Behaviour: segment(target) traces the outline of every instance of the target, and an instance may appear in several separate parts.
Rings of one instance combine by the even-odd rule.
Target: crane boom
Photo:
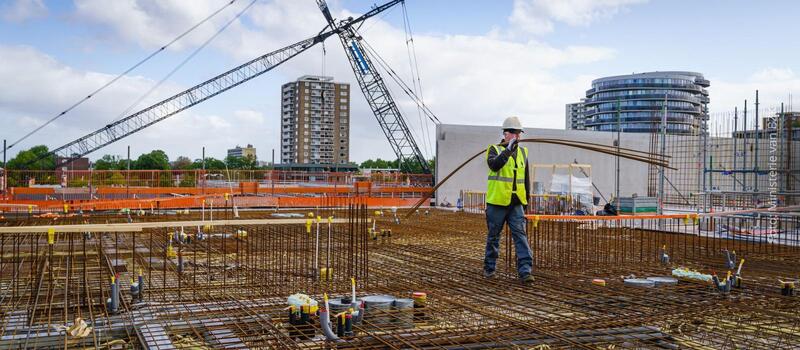
[[[350,20],[347,24],[337,27],[324,28],[319,34],[315,36],[263,55],[186,90],[144,109],[134,113],[62,146],[57,148],[29,163],[29,165],[41,159],[55,155],[66,159],[56,167],[61,166],[159,122],[269,71],[317,44],[322,42],[329,37],[380,13],[399,2],[395,0],[383,5],[375,7],[358,18]]]
[[[324,0],[317,0],[319,7],[331,28],[339,28],[338,35],[359,85],[371,109],[397,157],[401,169],[409,170],[410,165],[415,163],[420,165],[423,173],[431,173],[430,167],[420,150],[383,79],[373,65],[372,60],[361,44],[362,39],[349,19],[340,21],[337,26]],[[384,5],[392,6],[405,0],[396,0]]]
[[[195,86],[95,131],[51,151],[54,155],[69,159],[81,157],[139,131],[224,92],[247,81],[267,72],[325,39],[315,36],[263,55]],[[325,37],[330,36],[334,32],[328,32]]]

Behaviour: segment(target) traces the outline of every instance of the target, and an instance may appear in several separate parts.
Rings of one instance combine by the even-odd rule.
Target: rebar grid
[[[700,229],[713,223],[676,220],[585,221],[529,221],[529,240],[534,252],[534,285],[518,283],[512,249],[502,250],[495,279],[486,279],[481,275],[486,224],[482,215],[420,210],[408,220],[397,223],[388,209],[378,213],[357,204],[345,210],[315,209],[310,232],[305,225],[201,226],[184,229],[184,236],[172,229],[150,229],[136,233],[56,233],[50,245],[47,233],[0,234],[0,323],[0,347],[7,348],[257,348],[464,349],[514,348],[620,348],[769,349],[797,347],[800,342],[800,302],[796,297],[782,296],[777,279],[798,278],[800,253],[790,233],[796,222],[784,219],[785,234],[770,241],[735,239]],[[351,275],[356,277],[358,296],[384,294],[407,299],[414,292],[427,292],[427,301],[411,311],[372,309],[344,342],[325,341],[316,316],[306,325],[290,325],[285,297],[301,291],[320,301],[323,292],[335,297],[349,296]],[[743,269],[744,287],[723,295],[708,283],[682,280],[675,286],[646,289],[625,286],[620,276],[666,276],[673,267],[683,266],[725,274],[724,248],[747,260]],[[118,312],[110,311],[105,301],[111,296],[110,276],[120,273],[120,303]],[[349,218],[348,223],[331,225],[330,241],[324,219],[320,221],[320,250],[316,249],[316,217],[332,216]],[[66,334],[79,316],[94,330],[84,337]],[[144,283],[140,298],[130,293],[131,281],[141,270]],[[721,218],[712,225],[747,226],[749,218]],[[660,251],[665,248],[672,261],[665,265],[659,261]],[[331,268],[333,276],[327,281],[318,268]],[[601,287],[590,282],[599,277],[608,283]],[[266,217],[267,212],[250,212],[251,217]],[[507,234],[504,248],[511,245]]]

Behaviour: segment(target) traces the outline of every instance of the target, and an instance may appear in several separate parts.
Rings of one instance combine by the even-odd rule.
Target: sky
[[[800,27],[795,24],[800,1],[575,0],[406,0],[405,8],[399,5],[365,22],[359,33],[409,86],[419,70],[420,96],[443,124],[500,125],[505,117],[517,115],[526,127],[564,129],[565,104],[578,101],[596,78],[637,72],[677,70],[701,72],[710,82],[711,113],[722,113],[753,99],[758,88],[763,106],[792,102],[791,95],[800,95],[800,52],[793,40],[800,36]],[[221,12],[96,95],[9,150],[9,158],[22,149],[41,144],[56,148],[256,57],[316,35],[326,24],[314,0],[255,0],[238,0],[226,7],[229,0],[0,0],[0,138],[12,143],[65,110],[221,8]],[[263,75],[89,155],[94,160],[105,154],[124,155],[129,145],[133,156],[156,149],[165,150],[172,160],[182,155],[197,160],[205,146],[207,157],[224,158],[228,148],[253,144],[261,161],[270,161],[273,148],[280,160],[280,85],[308,74],[332,76],[338,82],[351,83],[351,161],[395,158],[358,85],[340,43],[334,38],[316,46]],[[384,73],[394,96],[423,153],[428,157],[435,155],[435,127]],[[369,10],[374,1],[328,0],[334,18],[355,17]],[[230,25],[172,75],[168,75],[232,19]]]

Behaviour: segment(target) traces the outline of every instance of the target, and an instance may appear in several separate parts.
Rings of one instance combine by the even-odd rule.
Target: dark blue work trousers
[[[506,206],[502,206],[487,204],[486,212],[486,216],[488,232],[485,251],[484,268],[485,272],[490,274],[495,272],[496,266],[496,261],[499,255],[500,239],[504,225],[508,223],[514,243],[517,260],[517,271],[520,278],[524,278],[531,273],[532,265],[532,252],[527,240],[527,236],[525,232],[525,221],[523,205],[519,204]]]

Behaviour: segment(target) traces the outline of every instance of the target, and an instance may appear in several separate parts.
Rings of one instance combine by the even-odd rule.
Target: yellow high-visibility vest
[[[515,193],[523,205],[527,205],[527,201],[525,189],[525,176],[526,170],[525,165],[528,152],[527,148],[519,146],[517,153],[517,158],[511,155],[508,161],[500,170],[496,172],[490,169],[488,174],[486,203],[495,205],[506,206],[511,203],[512,193]],[[498,155],[502,152],[502,148],[496,145],[491,145],[487,148],[486,157],[488,161],[489,151],[493,146]],[[513,185],[516,181],[516,192]]]

